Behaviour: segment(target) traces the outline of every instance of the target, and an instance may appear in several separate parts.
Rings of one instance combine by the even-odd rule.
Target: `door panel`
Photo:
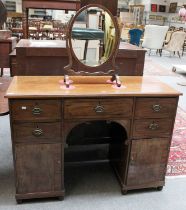
[[[15,149],[16,179],[17,177],[16,184],[17,193],[32,193],[41,192],[58,191],[62,189],[61,176],[62,165],[61,160],[61,144],[31,144],[27,145],[23,144],[18,144],[20,145],[16,145]]]
[[[165,138],[166,139],[154,139],[134,140],[132,141],[132,145],[130,159],[128,174],[127,185],[129,186],[146,184],[158,181],[163,181],[166,169],[168,155],[169,153],[169,148],[170,140]]]

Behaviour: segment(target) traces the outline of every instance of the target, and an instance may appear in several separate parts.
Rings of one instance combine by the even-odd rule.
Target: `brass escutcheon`
[[[154,104],[156,105],[152,105],[154,106],[152,107],[155,112],[159,112],[160,111],[162,107],[158,104]]]
[[[43,133],[42,129],[36,128],[37,129],[33,130],[32,134],[37,137],[41,136]]]
[[[38,107],[34,107],[34,110],[33,108],[32,112],[34,115],[38,115],[41,114],[42,110],[42,109]]]
[[[103,113],[105,111],[103,106],[101,105],[97,105],[94,109],[96,113]]]

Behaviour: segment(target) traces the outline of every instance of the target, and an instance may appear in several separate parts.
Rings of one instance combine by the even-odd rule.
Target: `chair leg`
[[[3,75],[3,68],[0,68],[0,73],[1,71],[0,76],[1,78]]]
[[[151,53],[151,48],[149,51],[149,55],[148,53],[149,57]]]
[[[178,50],[177,53],[179,57],[180,59],[181,57],[180,56],[180,52]]]
[[[160,58],[162,55],[162,49],[159,49]]]

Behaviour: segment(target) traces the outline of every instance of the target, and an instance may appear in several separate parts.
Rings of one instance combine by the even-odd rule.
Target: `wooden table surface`
[[[8,77],[0,77],[0,116],[5,115],[9,113],[8,100],[5,98],[4,97],[5,94],[12,79]]]
[[[126,97],[131,96],[149,96],[154,97],[159,96],[165,97],[165,96],[169,97],[181,95],[181,93],[155,78],[148,76],[144,77],[138,76],[121,76],[122,86],[121,88],[116,88],[111,84],[106,82],[112,77],[106,76],[71,76],[70,78],[73,82],[72,89],[68,89],[63,85],[61,85],[59,81],[63,81],[63,76],[16,76],[13,80],[6,93],[6,97],[11,98],[37,98],[60,97],[64,98],[87,97],[107,97],[122,96]]]

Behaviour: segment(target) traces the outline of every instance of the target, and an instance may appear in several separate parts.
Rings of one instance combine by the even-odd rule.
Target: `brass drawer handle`
[[[41,136],[42,134],[43,136],[43,130],[38,128],[34,129],[36,130],[33,130],[32,134],[37,137]]]
[[[34,109],[32,111],[33,114],[36,115],[40,115],[42,111],[42,109],[38,107],[34,107]]]
[[[94,109],[96,113],[103,113],[105,111],[103,106],[99,105],[97,105]]]
[[[153,124],[152,122],[149,126],[149,129],[153,130],[157,130],[159,127],[159,125],[158,124],[153,122]]]
[[[157,104],[153,105],[152,107],[155,112],[159,112],[161,109],[162,108],[161,105]]]

